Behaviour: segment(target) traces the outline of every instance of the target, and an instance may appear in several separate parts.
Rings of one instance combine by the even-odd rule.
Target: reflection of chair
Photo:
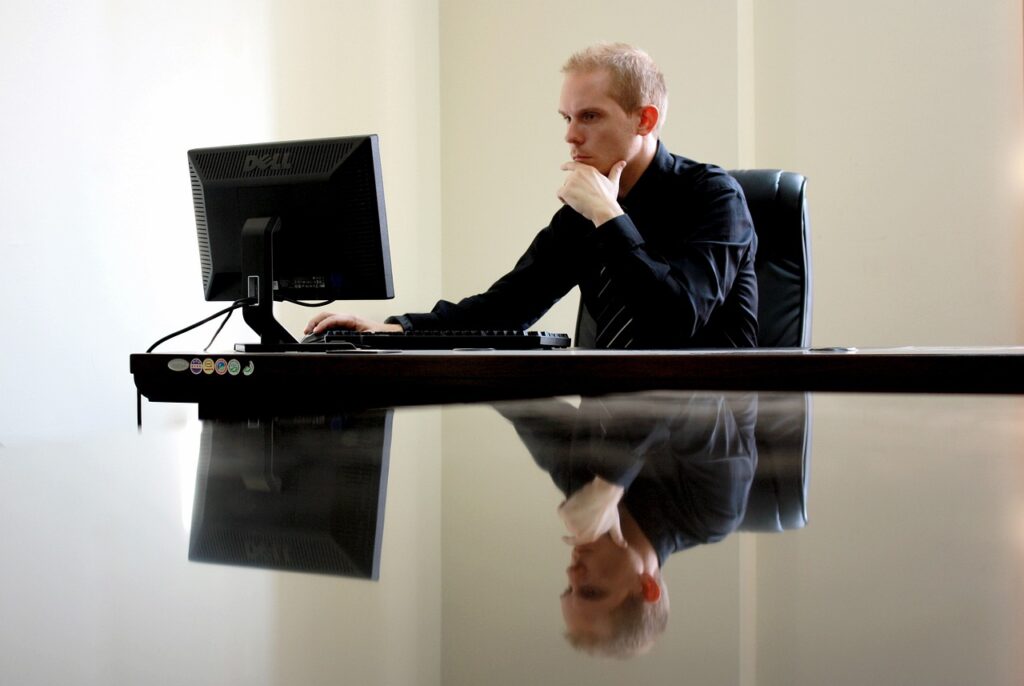
[[[810,346],[811,272],[808,217],[805,193],[806,179],[800,174],[777,170],[742,170],[729,172],[742,186],[758,239],[758,245],[755,263],[759,295],[758,319],[759,324],[758,347],[806,347]]]
[[[749,493],[745,515],[739,529],[749,531],[778,531],[801,528],[807,524],[807,498],[809,479],[811,442],[809,394],[777,394],[761,393],[758,397],[758,416],[754,433],[757,450],[757,465]]]
[[[806,180],[801,174],[777,170],[741,170],[729,172],[743,187],[758,239],[758,246],[755,263],[759,295],[758,319],[759,324],[758,347],[808,347],[810,343],[811,273],[808,220],[805,193]],[[594,319],[580,301],[574,338],[576,347],[594,347],[595,328]]]

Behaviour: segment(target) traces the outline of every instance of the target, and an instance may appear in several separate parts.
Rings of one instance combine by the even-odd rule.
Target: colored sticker
[[[215,370],[218,375],[225,375],[227,372],[227,361],[222,358],[218,358],[215,363]]]
[[[242,372],[244,376],[251,376],[254,372],[254,362],[250,360],[244,368]]]
[[[241,366],[240,362],[236,359],[232,358],[232,359],[228,361],[227,372],[232,376],[237,376],[241,371]]]
[[[214,360],[210,358],[203,359],[203,372],[206,374],[213,374],[215,370],[215,365]]]
[[[182,358],[173,358],[168,361],[167,365],[170,370],[176,372],[181,372],[189,369],[189,362]]]
[[[197,375],[201,374],[203,371],[203,361],[199,358],[193,358],[190,363],[190,370],[192,374]]]

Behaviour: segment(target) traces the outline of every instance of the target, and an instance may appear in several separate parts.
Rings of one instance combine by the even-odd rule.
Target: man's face
[[[616,162],[624,160],[628,163],[640,152],[642,139],[637,130],[640,117],[639,112],[628,113],[610,96],[611,76],[607,70],[602,69],[594,71],[570,72],[566,74],[559,102],[559,112],[565,120],[567,127],[565,139],[570,146],[572,160],[592,166],[606,176]]]
[[[617,546],[607,534],[593,543],[574,547],[571,556],[571,564],[566,570],[569,586],[561,595],[562,612],[568,631],[601,635],[610,634],[609,614],[631,594],[639,594],[641,590],[640,574],[643,569],[642,561],[635,551]]]

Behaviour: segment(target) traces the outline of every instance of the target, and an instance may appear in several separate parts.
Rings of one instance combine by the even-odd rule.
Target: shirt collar
[[[622,198],[621,203],[626,204],[635,202],[637,198],[642,198],[650,189],[656,185],[656,179],[663,174],[671,169],[673,165],[673,157],[659,139],[654,157],[627,195]]]

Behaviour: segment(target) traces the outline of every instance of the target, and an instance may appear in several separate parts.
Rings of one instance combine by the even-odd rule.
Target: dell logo
[[[291,165],[289,160],[290,152],[277,153],[260,155],[247,155],[244,164],[244,171],[248,172],[256,170],[284,170],[291,169]]]

